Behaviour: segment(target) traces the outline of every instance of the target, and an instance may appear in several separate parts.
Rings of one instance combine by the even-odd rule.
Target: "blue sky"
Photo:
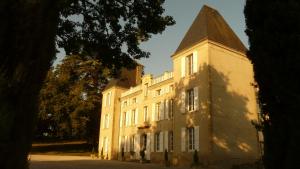
[[[164,6],[165,10],[165,14],[173,16],[177,24],[167,28],[162,34],[155,35],[154,34],[150,40],[141,44],[141,48],[151,53],[150,58],[146,59],[142,59],[137,61],[145,66],[145,73],[148,74],[150,73],[156,76],[161,74],[165,71],[169,71],[172,70],[172,61],[170,56],[174,53],[179,44],[190,26],[200,10],[204,4],[216,9],[222,15],[233,30],[245,45],[248,48],[248,40],[246,34],[244,33],[245,27],[245,23],[243,10],[245,4],[245,0],[166,0]],[[58,58],[60,58],[65,54],[63,53],[58,54]]]

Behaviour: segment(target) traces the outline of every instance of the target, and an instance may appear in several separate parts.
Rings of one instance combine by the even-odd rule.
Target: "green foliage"
[[[102,69],[100,63],[96,60],[75,55],[72,55],[63,60],[61,64],[54,70],[51,69],[48,74],[45,84],[41,91],[40,96],[39,118],[38,125],[39,123],[38,131],[40,135],[44,133],[51,133],[51,137],[70,138],[83,138],[89,141],[95,142],[98,138],[99,116],[101,105],[101,93],[107,81],[108,70]],[[53,131],[48,131],[50,126]]]
[[[133,65],[132,58],[148,57],[149,53],[141,51],[138,45],[143,41],[147,40],[153,34],[161,33],[166,27],[175,23],[170,16],[163,16],[164,9],[162,8],[163,0],[118,0],[114,1],[106,0],[24,0],[20,1],[0,0],[0,12],[3,20],[0,26],[0,55],[1,59],[0,66],[0,142],[0,157],[5,157],[5,160],[0,160],[0,165],[3,169],[10,168],[24,168],[27,155],[30,150],[33,131],[38,112],[38,104],[39,94],[48,71],[55,56],[55,46],[64,48],[68,55],[78,55],[97,60],[101,65],[101,70],[110,69],[109,74],[117,75],[120,67],[129,67]],[[66,122],[61,120],[56,129],[70,128],[70,124],[74,124],[65,112],[73,112],[75,117],[85,117],[75,115],[88,113],[92,111],[83,111],[79,108],[75,110],[73,103],[80,99],[77,92],[73,93],[74,98],[68,98],[62,93],[71,90],[62,83],[57,91],[58,95],[52,95],[60,99],[52,99],[54,103],[58,102],[63,105],[67,104],[68,109],[64,109],[57,105],[53,111],[61,111],[60,115],[50,120],[67,118]],[[95,104],[88,104],[81,101],[81,107],[87,107],[91,110],[96,109]],[[81,124],[89,121],[84,118],[80,118],[74,121]],[[88,99],[96,101],[97,97],[89,97],[93,94],[87,93]],[[51,92],[42,97],[52,97]],[[71,75],[64,78],[73,80]],[[61,78],[58,82],[68,82]],[[44,112],[52,111],[45,107]],[[74,131],[63,130],[68,134]],[[80,86],[73,91],[81,90]],[[39,117],[48,118],[45,114]],[[48,105],[51,103],[44,103],[41,105]],[[83,85],[83,90],[87,87]],[[100,118],[92,118],[95,120]]]
[[[165,0],[147,0],[143,1],[137,0],[78,0],[72,2],[69,6],[61,11],[61,19],[59,25],[57,42],[58,46],[64,48],[67,55],[73,54],[93,57],[100,61],[104,67],[108,67],[111,71],[112,74],[116,74],[122,66],[133,66],[134,62],[131,58],[137,59],[150,56],[149,53],[141,50],[138,45],[142,42],[148,40],[152,34],[162,33],[166,26],[173,25],[175,22],[171,16],[163,16],[164,9],[161,7]]]
[[[249,59],[253,62],[255,76],[259,89],[258,97],[261,104],[261,109],[263,120],[262,128],[264,135],[264,155],[263,159],[265,168],[270,169],[281,168],[279,169],[295,168],[299,168],[298,158],[297,158],[300,148],[299,144],[300,140],[299,129],[300,128],[298,120],[300,117],[299,113],[300,91],[300,79],[298,78],[300,71],[300,58],[299,54],[300,38],[300,13],[300,1],[296,0],[287,0],[289,1],[279,0],[275,1],[271,0],[247,0],[244,12],[246,19],[246,32],[249,37],[250,48],[248,54]]]

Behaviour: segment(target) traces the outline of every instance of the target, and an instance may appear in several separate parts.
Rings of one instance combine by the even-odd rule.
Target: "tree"
[[[0,54],[1,58],[0,67],[0,157],[0,165],[2,169],[13,168],[25,168],[27,160],[27,155],[30,149],[34,126],[38,110],[37,106],[39,93],[48,70],[55,56],[55,40],[57,40],[57,45],[64,48],[67,54],[80,54],[84,56],[95,57],[102,63],[103,68],[107,67],[112,69],[111,74],[117,75],[119,67],[130,65],[132,58],[148,57],[148,53],[141,51],[138,45],[140,42],[148,39],[152,34],[160,33],[169,25],[175,24],[173,20],[170,16],[162,16],[164,11],[162,7],[164,0],[118,0],[114,1],[106,0],[24,0],[20,1],[2,0],[0,3],[0,13],[3,19],[0,25]],[[77,15],[82,16],[82,24],[67,19]],[[127,52],[121,49],[123,45]],[[121,25],[125,26],[122,28],[118,27]],[[81,32],[76,35],[77,31]]]
[[[271,0],[247,0],[244,11],[247,25],[246,32],[249,38],[250,47],[248,55],[254,66],[255,78],[259,88],[259,99],[264,120],[263,124],[264,140],[264,154],[263,161],[266,169],[276,169],[274,168],[284,169],[299,168],[299,164],[298,155],[300,151],[300,147],[298,143],[300,142],[299,124],[300,82],[298,77],[300,72],[300,58],[299,54],[300,38],[300,2],[295,0],[287,0],[289,1],[279,0],[275,1]]]
[[[101,65],[97,60],[85,57],[74,55],[65,58],[60,65],[57,66],[55,70],[50,69],[40,94],[40,100],[38,124],[38,134],[41,135],[41,132],[49,132],[49,126],[54,130],[50,136],[60,138],[76,138],[85,139],[95,145],[98,140],[99,128],[99,116],[101,105],[101,94],[107,82],[109,71],[101,69]]]

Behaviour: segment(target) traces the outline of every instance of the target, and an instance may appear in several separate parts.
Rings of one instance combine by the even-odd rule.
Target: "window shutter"
[[[195,144],[195,151],[196,149],[199,153],[199,126],[195,126],[194,129]]]
[[[165,149],[169,150],[168,141],[168,131],[165,131],[164,134],[164,151]]]
[[[151,141],[150,142],[151,148],[151,152],[154,152],[154,143],[155,145],[154,138],[154,134],[152,133],[150,133],[150,137]]]
[[[125,136],[124,148],[124,152],[127,152],[128,150],[128,136]]]
[[[165,100],[165,107],[166,105],[165,110],[165,119],[169,119],[170,118],[169,111],[169,100]]]
[[[197,110],[199,109],[199,105],[198,92],[198,87],[195,87],[194,90],[194,109]]]
[[[163,152],[163,138],[164,134],[163,136],[164,133],[161,131],[159,135],[160,135],[159,140],[160,147],[158,148],[160,148],[160,152]]]
[[[181,150],[182,152],[186,151],[186,144],[185,146],[186,142],[186,128],[184,127],[185,128],[181,128]]]
[[[102,120],[102,128],[105,129],[105,117],[106,115],[101,116],[103,117]]]
[[[199,52],[195,51],[193,53],[193,73],[196,73],[198,70],[198,53]]]
[[[146,151],[149,152],[150,150],[150,146],[151,148],[150,144],[151,140],[150,142],[150,133],[147,133],[146,147]],[[147,154],[148,154],[148,153],[147,152]]]
[[[104,146],[105,144],[105,147],[104,150],[105,148],[104,152],[108,152],[108,144],[107,146],[108,142],[108,138],[107,138],[103,141],[105,141]]]
[[[185,106],[186,98],[186,94],[184,89],[181,94],[181,113],[185,113],[186,111],[186,104]]]
[[[138,116],[139,112],[137,108],[135,111],[135,120],[134,124],[136,124],[137,126],[138,122]]]
[[[119,136],[119,152],[121,152],[122,147],[122,143],[121,136]],[[100,151],[99,150],[99,152],[100,152]]]
[[[164,101],[160,102],[160,113],[161,111],[160,116],[160,120],[164,120],[165,116],[164,118],[165,111],[163,110],[165,110],[164,105]]]
[[[152,112],[151,110],[152,117],[152,121],[155,121],[156,114],[155,113],[155,103],[152,103]]]
[[[111,96],[112,92],[109,92],[108,103],[108,105],[111,105]]]
[[[125,126],[128,126],[128,112],[125,112]]]
[[[181,77],[184,77],[185,75],[185,57],[182,57],[181,60]]]
[[[137,159],[139,157],[140,147],[140,136],[141,135],[137,134],[135,136],[135,150],[136,154],[135,152]]]
[[[121,111],[120,116],[120,127],[122,127],[123,114]]]
[[[158,121],[160,119],[158,118],[159,116],[158,110],[159,111],[156,103],[155,106],[155,121]]]
[[[110,120],[110,115],[108,113],[107,118],[107,128],[109,128]]]
[[[128,126],[130,126],[132,122],[131,121],[131,117],[132,119],[131,114],[132,114],[131,111],[128,111]]]

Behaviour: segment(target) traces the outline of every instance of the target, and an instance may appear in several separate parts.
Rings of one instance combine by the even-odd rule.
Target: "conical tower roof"
[[[241,52],[245,53],[247,49],[246,48],[224,19],[219,13],[218,11],[206,5],[204,5],[200,11],[196,18],[185,35],[183,39],[175,52],[175,54],[176,54],[183,50],[193,46],[194,45],[202,41],[207,39],[221,44],[225,46]]]

